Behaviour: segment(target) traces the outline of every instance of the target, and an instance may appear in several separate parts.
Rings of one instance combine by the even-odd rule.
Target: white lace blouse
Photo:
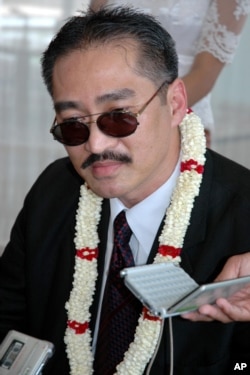
[[[148,13],[152,13],[163,25],[176,41],[176,46],[179,58],[179,75],[184,76],[190,69],[196,54],[203,51],[208,51],[222,62],[227,63],[232,62],[233,58],[239,42],[241,32],[245,17],[250,11],[250,0],[137,0],[133,1],[129,0],[108,0],[107,4],[111,4],[118,5],[122,4],[131,5]],[[213,128],[213,118],[210,101],[210,94],[204,98],[193,106],[193,110],[201,117],[205,127],[210,129]]]

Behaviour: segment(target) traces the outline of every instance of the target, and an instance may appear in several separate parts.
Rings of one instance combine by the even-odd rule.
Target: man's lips
[[[106,160],[104,161],[100,161],[92,163],[92,164],[90,167],[94,176],[97,177],[111,177],[114,172],[116,172],[124,163],[125,162],[110,160]]]

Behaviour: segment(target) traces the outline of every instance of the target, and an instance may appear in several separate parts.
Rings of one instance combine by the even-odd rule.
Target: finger
[[[218,306],[217,303],[213,305],[204,305],[199,308],[199,310],[200,314],[204,315],[209,316],[211,320],[215,320],[224,323],[229,323],[233,321],[232,317],[231,316],[227,314],[227,312],[221,309],[219,305]]]
[[[219,308],[218,306],[214,305],[203,305],[197,311],[188,313],[182,315],[183,318],[186,319],[196,322],[199,321],[206,322],[210,322],[215,320],[219,321],[223,323],[227,323],[232,322],[232,318]]]
[[[213,319],[211,317],[204,314],[201,314],[198,310],[196,311],[195,311],[187,313],[181,315],[182,318],[185,319],[195,322],[200,321],[207,322],[211,322]]]
[[[221,298],[217,300],[217,304],[221,311],[231,319],[235,321],[250,321],[250,315],[249,306],[244,305],[245,304],[239,305],[241,304],[236,305],[232,303],[226,299]],[[248,304],[249,305],[249,301]]]

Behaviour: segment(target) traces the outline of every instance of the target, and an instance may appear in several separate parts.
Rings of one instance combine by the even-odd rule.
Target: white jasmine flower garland
[[[76,236],[74,241],[76,248],[76,257],[73,286],[69,300],[66,304],[66,309],[68,313],[68,324],[65,335],[66,349],[69,361],[71,375],[93,375],[93,355],[91,349],[91,333],[89,328],[90,316],[89,310],[93,300],[97,275],[98,246],[99,240],[97,230],[101,214],[102,198],[97,196],[85,185],[81,186],[79,205],[76,216]],[[189,109],[180,126],[182,155],[181,166],[181,172],[171,199],[171,204],[167,210],[163,229],[159,239],[159,249],[154,261],[156,263],[169,261],[179,263],[181,259],[180,255],[186,233],[190,220],[195,198],[199,193],[205,161],[205,141],[204,130],[199,118]],[[121,363],[117,366],[115,375],[142,375],[147,364],[153,355],[160,335],[161,319],[151,315],[144,307],[136,329],[134,341],[130,345]]]

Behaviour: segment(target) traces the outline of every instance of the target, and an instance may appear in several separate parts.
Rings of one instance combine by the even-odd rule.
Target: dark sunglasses
[[[50,130],[54,137],[54,139],[65,145],[72,146],[77,146],[83,144],[88,140],[90,132],[88,124],[92,123],[96,123],[99,129],[106,135],[119,138],[129,136],[135,132],[139,123],[137,119],[159,92],[167,82],[165,80],[153,95],[136,114],[125,110],[115,110],[110,112],[106,112],[77,118],[73,118],[65,121],[59,124],[56,123],[56,117]],[[95,121],[87,122],[81,121],[86,117],[93,116],[95,115],[99,115]]]

